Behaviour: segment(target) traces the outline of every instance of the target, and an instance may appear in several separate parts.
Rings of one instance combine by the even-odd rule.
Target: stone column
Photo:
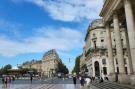
[[[106,24],[106,38],[107,42],[108,54],[108,60],[109,64],[108,62],[109,68],[109,76],[108,74],[109,80],[114,81],[115,81],[115,73],[114,60],[113,55],[112,44],[111,33],[109,24],[110,23]]]
[[[120,83],[128,83],[128,79],[125,73],[125,69],[124,60],[123,50],[121,40],[121,36],[120,32],[119,21],[118,17],[117,12],[114,12],[113,17],[114,29],[115,35],[116,45],[117,57],[118,61],[119,71],[118,79]]]
[[[125,28],[125,30],[126,42],[128,55],[128,60],[129,72],[130,76],[133,72],[132,60],[131,55],[129,43],[129,39],[128,36],[129,38],[127,28]]]
[[[132,6],[130,0],[124,0],[125,14],[126,15],[127,27],[129,40],[130,48],[131,57],[132,61],[133,71],[134,75],[132,76],[131,76],[130,80],[131,78],[131,83],[135,84],[135,24],[134,19]]]

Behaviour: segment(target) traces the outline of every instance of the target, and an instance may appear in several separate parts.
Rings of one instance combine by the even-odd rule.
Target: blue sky
[[[52,49],[56,49],[59,55],[63,62],[67,65],[69,69],[73,69],[75,57],[81,54],[83,49],[84,42],[84,38],[89,24],[93,19],[97,19],[102,6],[103,1],[101,0],[0,0],[0,67],[4,66],[6,64],[12,64],[13,67],[17,66],[17,64],[20,64],[26,61],[28,61],[34,59],[41,60],[44,53],[49,50]],[[69,63],[69,57],[71,61]]]

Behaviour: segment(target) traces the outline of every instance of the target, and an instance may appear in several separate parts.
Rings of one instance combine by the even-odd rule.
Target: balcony
[[[106,54],[105,53],[107,49],[107,47],[105,46],[97,46],[96,49],[93,47],[89,48],[89,49],[85,54],[86,59],[91,58],[92,55],[98,52],[102,54]]]

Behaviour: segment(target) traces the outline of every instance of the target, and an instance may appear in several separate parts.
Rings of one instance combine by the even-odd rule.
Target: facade
[[[105,78],[105,77],[109,77],[110,80],[110,78],[109,74],[113,71],[110,70],[110,67],[112,67],[109,62],[110,60],[109,56],[108,43],[108,34],[104,26],[103,21],[104,20],[99,19],[92,21],[92,22],[88,28],[88,29],[85,40],[85,45],[83,50],[83,54],[81,59],[81,63],[82,71],[84,71],[83,68],[84,65],[86,65],[88,70],[88,75],[95,77],[95,76]],[[127,46],[126,31],[124,27],[122,25],[120,28],[120,36],[122,43],[122,50],[123,52],[124,66],[125,73],[128,77],[130,74],[130,68],[128,55]],[[113,26],[111,26],[110,29],[111,38],[110,40],[112,44],[112,54],[113,58],[114,70],[115,76],[118,76],[118,75],[120,71],[120,69],[118,65],[118,61],[116,47],[116,43],[115,34]],[[116,81],[118,80],[118,77],[113,80]]]
[[[113,24],[114,31],[116,43],[116,48],[118,63],[119,70],[118,79],[120,83],[128,83],[135,84],[135,1],[133,0],[105,0],[104,3],[102,10],[100,14],[101,17],[103,17],[103,20],[105,28],[107,33],[108,39],[107,43],[108,45],[108,56],[110,60],[109,59],[109,63],[111,66],[109,68],[111,72],[110,72],[109,76],[110,76],[112,80],[115,79],[115,65],[113,61],[114,55],[113,57],[112,46],[110,30],[111,24]],[[124,62],[124,57],[123,53],[122,44],[120,33],[120,28],[122,25],[125,29],[126,33],[127,45],[128,56],[129,66],[130,72],[128,77],[126,74]]]
[[[84,63],[86,64],[88,69],[89,69],[89,75],[94,76],[100,76],[104,77],[106,76],[112,81],[117,81],[120,83],[126,83],[135,84],[135,1],[133,0],[104,0],[104,4],[102,9],[100,15],[102,18],[102,20],[97,20],[93,22],[92,23],[89,28],[85,39],[85,45],[83,54],[85,57],[83,60],[87,61]]]
[[[42,61],[42,72],[44,76],[50,77],[57,72],[59,62],[60,63],[62,63],[56,51],[54,50],[56,49],[53,49],[49,51],[44,54]]]
[[[42,71],[42,61],[41,60],[37,61],[38,60],[31,60],[33,61],[23,63],[21,66],[22,68],[26,68],[30,69],[30,68],[38,70],[36,71],[41,73]]]
[[[33,60],[29,62],[26,62],[21,65],[22,68],[26,68],[30,69],[30,68],[38,70],[36,71],[40,73],[41,73],[43,77],[44,76],[47,77],[51,77],[53,73],[54,75],[57,71],[59,62],[60,63],[62,63],[56,51],[54,50],[56,49],[53,49],[45,53],[42,60],[36,61],[38,60]]]

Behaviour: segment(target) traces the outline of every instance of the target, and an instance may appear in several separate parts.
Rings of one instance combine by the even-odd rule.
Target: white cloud
[[[20,34],[19,30],[21,30],[20,27],[21,29],[22,25],[18,23],[7,21],[3,19],[0,19],[0,31],[4,31],[5,32],[10,33],[15,37],[19,38],[21,34]],[[1,32],[0,35],[2,35]]]
[[[56,30],[56,28],[48,28],[44,27],[43,27],[41,28],[35,29],[38,31],[34,33],[36,34],[34,35],[33,35],[28,38],[23,39],[21,42],[16,40],[12,40],[7,37],[3,36],[0,36],[0,55],[5,56],[15,56],[19,54],[32,53],[44,52],[46,51],[54,48],[58,50],[59,51],[69,51],[75,48],[79,48],[82,47],[83,43],[82,41],[83,39],[82,34],[78,31],[74,29],[66,28],[57,28],[58,29],[60,30]]]
[[[67,21],[80,21],[82,19],[94,19],[99,18],[99,13],[101,9],[103,2],[103,0],[20,0],[21,1],[29,2],[33,3],[42,8],[49,13],[49,14],[52,18],[56,20]],[[19,0],[14,0],[13,0],[14,2]]]

